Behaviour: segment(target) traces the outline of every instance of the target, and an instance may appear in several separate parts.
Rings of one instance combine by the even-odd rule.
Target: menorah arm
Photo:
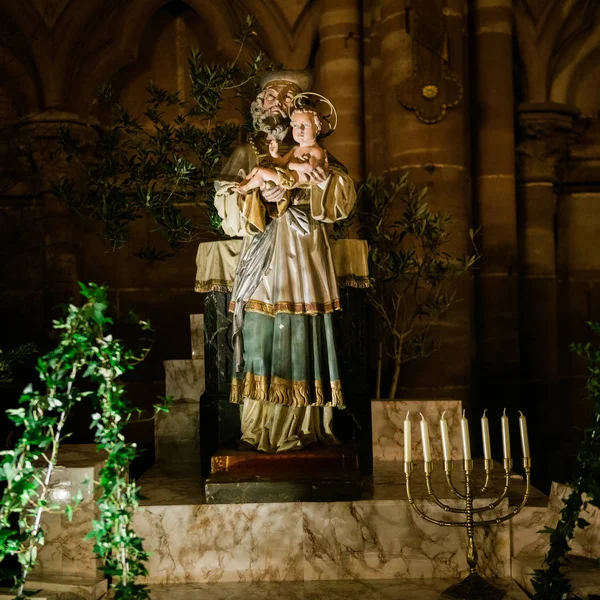
[[[448,469],[445,470],[446,479],[452,493],[459,498],[465,501],[466,497],[466,496],[459,492],[454,485],[453,481],[452,480],[451,471]]]
[[[479,513],[487,511],[497,507],[504,499],[508,492],[510,480],[510,470],[505,470],[505,481],[504,488],[500,496],[496,500],[489,504],[484,506],[473,509],[475,513]]]
[[[431,500],[437,505],[447,512],[463,514],[465,513],[465,509],[451,507],[440,501],[434,492],[433,487],[431,483],[431,477],[430,473],[425,475],[428,493]]]
[[[483,485],[480,489],[477,495],[478,496],[482,495],[484,493],[488,490],[490,481],[491,466],[486,465],[485,472],[485,481]]]
[[[512,518],[522,510],[525,506],[527,502],[530,495],[530,468],[526,466],[525,470],[526,478],[526,489],[524,493],[523,499],[519,506],[512,510],[508,514],[498,518],[478,521],[474,525],[484,525],[499,524],[503,522],[507,521]]]
[[[417,506],[412,496],[410,485],[410,473],[406,473],[406,485],[407,497],[410,504],[420,517],[429,522],[440,526],[457,527],[464,527],[466,522],[451,522],[439,520],[429,516]]]

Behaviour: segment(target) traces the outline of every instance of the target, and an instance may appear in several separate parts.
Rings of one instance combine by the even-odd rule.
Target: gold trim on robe
[[[224,292],[226,293],[231,291],[233,285],[233,281],[229,280],[217,279],[208,279],[210,280],[202,281],[196,280],[195,285],[195,292],[201,293],[218,292]]]
[[[292,381],[277,377],[270,377],[258,375],[251,373],[245,373],[243,380],[235,378],[232,381],[230,396],[230,403],[241,404],[247,399],[281,405],[299,407],[315,406],[345,408],[341,382],[338,380],[329,382],[331,401],[325,404],[325,399],[323,382],[319,380],[311,381]]]
[[[294,303],[285,301],[281,301],[274,304],[270,304],[262,301],[252,299],[247,302],[245,309],[248,312],[254,312],[264,314],[270,316],[274,316],[279,313],[298,315],[311,315],[332,313],[336,310],[341,310],[341,303],[338,297],[329,302]],[[231,301],[229,305],[229,312],[234,312],[235,308],[235,302]]]

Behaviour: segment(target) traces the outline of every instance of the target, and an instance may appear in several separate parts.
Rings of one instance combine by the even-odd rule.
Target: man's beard
[[[289,118],[285,115],[278,112],[265,111],[262,106],[262,101],[258,99],[251,104],[251,113],[253,120],[253,124],[256,131],[264,132],[269,136],[280,142],[284,141],[289,129]]]

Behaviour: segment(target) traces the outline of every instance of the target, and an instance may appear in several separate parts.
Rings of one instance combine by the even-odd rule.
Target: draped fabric
[[[242,405],[242,443],[267,452],[284,451],[309,445],[338,443],[331,428],[331,407],[344,407],[331,314],[341,308],[334,267],[325,224],[348,216],[356,199],[353,183],[340,166],[332,166],[330,176],[322,183],[287,191],[284,199],[277,204],[264,202],[257,193],[244,196],[238,194],[233,184],[243,179],[256,164],[265,165],[269,157],[257,156],[252,147],[245,145],[234,152],[223,170],[222,179],[216,186],[215,205],[223,221],[223,229],[228,235],[245,237],[234,281],[230,310],[234,313],[234,341],[236,354],[230,400]]]

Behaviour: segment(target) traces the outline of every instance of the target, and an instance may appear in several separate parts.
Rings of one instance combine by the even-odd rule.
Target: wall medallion
[[[414,111],[416,118],[424,124],[433,124],[439,122],[446,116],[447,110],[459,104],[463,95],[463,89],[458,80],[449,74],[448,41],[446,18],[443,11],[448,0],[411,0],[407,5],[406,28],[412,39],[412,60],[413,74],[399,85],[397,91],[398,102],[406,109]]]

